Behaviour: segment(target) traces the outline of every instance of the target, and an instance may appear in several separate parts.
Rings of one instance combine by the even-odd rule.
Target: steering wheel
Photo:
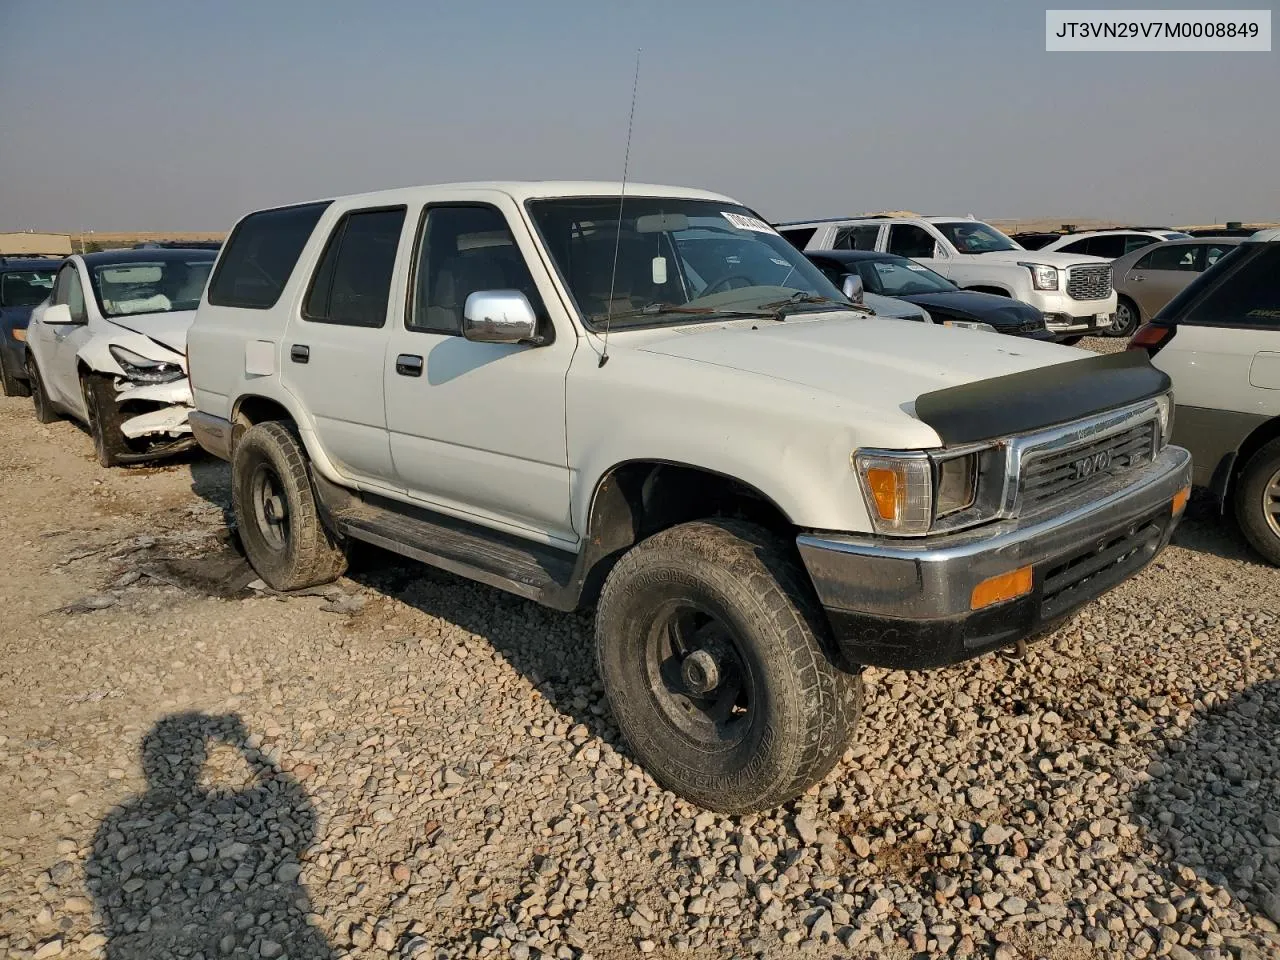
[[[699,293],[699,297],[707,296],[715,292],[723,285],[729,290],[728,284],[733,280],[743,281],[736,286],[741,287],[755,286],[755,282],[752,278],[737,274],[728,274],[711,283]]]

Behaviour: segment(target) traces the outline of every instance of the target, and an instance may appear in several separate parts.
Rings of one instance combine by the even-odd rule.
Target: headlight
[[[1025,267],[1031,272],[1034,290],[1057,290],[1059,286],[1059,271],[1052,266],[1021,261],[1020,265]]]
[[[166,383],[181,379],[184,375],[180,364],[154,360],[140,355],[121,346],[112,344],[108,350],[130,380],[146,383]]]
[[[1158,448],[1162,451],[1170,441],[1171,436],[1173,409],[1173,403],[1172,394],[1167,393],[1156,398],[1160,435],[1158,442]]]
[[[960,320],[944,320],[941,325],[958,328],[978,330],[993,333],[998,331],[991,325],[980,321]]]
[[[941,452],[932,455],[922,452],[859,451],[855,454],[854,461],[870,516],[877,532],[902,536],[918,536],[930,532],[941,518],[954,517],[947,527],[954,530],[959,520],[965,525],[995,516],[996,504],[989,510],[984,506],[979,485],[985,469],[988,475],[998,474],[999,452],[993,447],[956,454]]]

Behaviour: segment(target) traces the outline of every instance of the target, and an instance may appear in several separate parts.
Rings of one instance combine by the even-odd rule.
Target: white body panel
[[[1152,358],[1153,364],[1168,374],[1173,382],[1175,399],[1179,405],[1271,417],[1280,416],[1280,329],[1241,329],[1180,324],[1176,336]]]
[[[92,294],[88,273],[79,255],[69,258],[64,268],[77,271],[84,293],[85,322],[73,324],[48,324],[42,321],[49,302],[37,306],[32,313],[27,342],[51,401],[62,411],[85,423],[88,415],[81,385],[81,369],[117,377],[118,401],[137,399],[173,404],[170,410],[155,411],[126,422],[121,428],[127,437],[138,437],[149,434],[177,435],[191,432],[186,420],[193,403],[187,377],[164,384],[135,384],[110,351],[113,344],[151,360],[177,365],[185,371],[186,333],[194,319],[195,311],[173,311],[105,318]]]
[[[635,459],[680,463],[732,477],[759,490],[800,527],[869,532],[864,501],[849,459],[857,447],[916,449],[940,446],[938,434],[912,414],[915,398],[924,392],[1084,357],[1085,353],[1052,344],[849,314],[806,314],[778,323],[749,320],[613,331],[607,364],[601,367],[602,338],[585,327],[530,223],[523,202],[536,197],[616,195],[619,185],[511,183],[410,188],[336,200],[322,216],[274,307],[262,311],[201,303],[189,340],[196,405],[205,414],[230,420],[242,399],[256,396],[282,405],[295,420],[316,470],[331,481],[420,504],[534,540],[568,547],[582,540],[597,485],[615,467]],[[554,327],[554,341],[544,346],[484,343],[405,328],[406,281],[423,206],[451,202],[492,204],[504,214]],[[385,326],[330,332],[300,319],[298,308],[332,225],[346,211],[401,204],[407,208]],[[628,195],[733,200],[698,190],[629,184]],[[402,354],[423,358],[420,377],[396,372],[396,360]],[[289,344],[311,346],[308,365],[290,363]],[[385,405],[385,425],[378,440],[378,398]],[[331,366],[317,356],[320,344],[335,355]],[[381,475],[389,452],[393,480]]]

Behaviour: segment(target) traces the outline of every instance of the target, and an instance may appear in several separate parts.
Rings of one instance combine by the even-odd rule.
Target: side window
[[[349,212],[342,217],[331,234],[311,282],[301,313],[308,321],[381,328],[385,322],[391,281],[406,210],[404,206],[398,208]]]
[[[877,223],[869,225],[861,225],[842,229],[838,232],[834,245],[835,249],[868,250],[874,250],[880,227]]]
[[[793,228],[789,229],[780,229],[778,232],[794,246],[799,250],[803,251],[816,233],[816,228]]]
[[[927,230],[914,224],[895,224],[890,226],[888,248],[890,253],[909,258],[930,258],[934,257],[935,240]]]
[[[825,258],[810,258],[815,266],[833,283],[839,288],[843,280],[844,275],[855,271],[854,266],[846,266],[838,261]]]
[[[1242,250],[1235,253],[1231,261],[1196,283],[1209,283],[1213,288],[1189,310],[1182,322],[1195,325],[1280,330],[1280,285],[1274,280],[1280,273],[1280,243],[1256,244],[1263,249],[1257,252]],[[1223,274],[1214,286],[1214,274]]]
[[[1124,242],[1123,255],[1157,242],[1157,238],[1145,235],[1136,234],[1124,236]]]
[[[1119,257],[1125,252],[1125,237],[1121,235],[1095,236],[1088,241],[1086,251],[1089,255],[1112,259]]]
[[[249,215],[238,224],[227,241],[210,282],[207,300],[212,305],[255,309],[270,309],[277,302],[313,229],[330,202],[325,202],[263,211]]]
[[[494,207],[479,205],[442,205],[427,208],[420,238],[413,283],[413,295],[406,325],[411,330],[456,335],[461,335],[464,306],[468,297],[474,292],[500,289],[519,290],[528,298],[537,316],[544,317],[545,313],[531,274],[502,213]]]
[[[1135,265],[1135,269],[1154,270],[1187,271],[1195,272],[1198,268],[1197,261],[1197,251],[1203,248],[1193,244],[1177,244],[1157,247],[1141,258]]]
[[[1093,238],[1087,238],[1078,240],[1059,248],[1061,252],[1076,254],[1091,254],[1090,246]]]
[[[1234,245],[1209,244],[1204,248],[1206,252],[1203,269],[1207,269],[1215,265],[1223,256],[1234,248]]]
[[[73,321],[84,322],[87,318],[82,284],[76,267],[72,264],[68,264],[59,271],[55,284],[52,303],[68,305]]]

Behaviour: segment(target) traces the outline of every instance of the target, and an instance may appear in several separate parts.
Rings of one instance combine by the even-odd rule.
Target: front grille
[[[1135,467],[1153,460],[1156,452],[1156,420],[1148,420],[1104,437],[1087,439],[1060,449],[1042,450],[1031,448],[1022,455],[1020,473],[1020,496],[1023,511],[1034,512],[1036,508],[1067,495],[1083,492]]]
[[[1062,559],[1045,571],[1042,587],[1040,617],[1042,621],[1048,621],[1097,596],[1119,583],[1143,566],[1156,554],[1165,533],[1159,520],[1152,518],[1133,525],[1089,549]]]
[[[1068,271],[1067,292],[1072,299],[1081,300],[1096,300],[1108,298],[1112,291],[1112,270],[1109,264],[1071,266]]]

